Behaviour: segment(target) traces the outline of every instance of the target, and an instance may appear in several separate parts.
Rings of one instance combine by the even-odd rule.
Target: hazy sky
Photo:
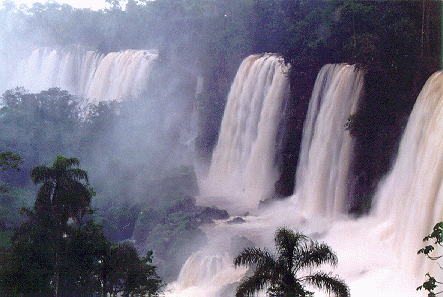
[[[17,5],[24,4],[29,5],[27,6],[32,6],[33,3],[38,2],[42,3],[51,2],[65,3],[68,4],[73,7],[80,8],[91,8],[95,10],[102,9],[100,8],[105,8],[107,5],[105,1],[106,0],[61,0],[57,1],[37,0],[13,0]],[[2,1],[0,0],[0,4]]]

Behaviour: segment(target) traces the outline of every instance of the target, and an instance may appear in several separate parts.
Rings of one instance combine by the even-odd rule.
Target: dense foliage
[[[102,139],[107,137],[112,128],[112,118],[115,114],[115,109],[111,108],[112,104],[101,103],[96,106],[91,106],[88,115],[83,119],[79,100],[67,92],[56,89],[50,89],[33,95],[20,88],[5,92],[2,97],[2,106],[0,110],[0,151],[7,152],[13,152],[20,155],[21,160],[15,155],[7,155],[15,158],[5,160],[15,167],[20,160],[20,171],[8,170],[0,172],[0,179],[8,191],[0,193],[0,220],[3,226],[1,231],[10,234],[12,230],[20,224],[22,220],[18,215],[18,211],[23,207],[31,207],[34,203],[36,190],[29,178],[32,169],[39,164],[47,163],[59,154],[69,155],[73,154],[83,156],[84,160],[88,161],[93,159],[94,149],[100,139],[101,148],[106,148],[106,143]]]
[[[10,152],[1,152],[0,155],[0,171],[5,171],[8,169],[13,169],[17,171],[19,171],[19,164],[20,164],[22,160],[20,156],[9,151]],[[0,192],[2,192],[7,193],[8,191],[6,187],[0,186]]]
[[[170,169],[165,164],[175,162],[170,152],[174,144],[168,143],[168,137],[177,138],[174,129],[166,136],[155,130],[164,119],[151,117],[157,112],[151,104],[140,104],[136,101],[121,103],[111,102],[85,106],[81,99],[58,89],[51,89],[35,94],[21,89],[6,91],[3,97],[4,106],[1,110],[0,122],[2,126],[0,133],[0,148],[20,153],[23,158],[20,172],[10,171],[2,172],[1,180],[9,183],[9,193],[2,193],[0,197],[1,238],[1,242],[6,245],[13,231],[23,221],[18,215],[19,208],[32,206],[36,190],[27,177],[36,165],[45,162],[57,154],[74,154],[82,156],[97,193],[92,205],[96,210],[93,216],[96,222],[103,226],[104,237],[113,242],[124,242],[134,240],[138,250],[143,253],[153,249],[157,261],[161,263],[159,271],[164,279],[171,280],[177,276],[181,266],[198,245],[206,240],[199,226],[216,218],[227,218],[227,212],[212,208],[196,207],[194,198],[198,193],[197,179],[192,167],[186,166]],[[160,138],[166,145],[155,141]]]
[[[3,180],[12,182],[19,187],[29,183],[30,169],[41,163],[47,162],[59,153],[78,153],[81,147],[87,149],[81,141],[81,112],[78,101],[67,92],[56,89],[50,89],[37,94],[31,94],[22,89],[17,89],[6,91],[2,97],[3,105],[0,111],[0,120],[2,128],[0,134],[2,151],[13,151],[19,154],[23,158],[22,169],[19,173],[12,176],[3,175]],[[90,115],[94,117],[95,113]]]
[[[7,224],[11,222],[17,223],[18,219],[16,214],[11,213],[11,209],[12,199],[8,198],[9,191],[7,187],[1,184],[0,187],[0,194],[3,196],[0,196],[0,255],[2,254],[5,248],[9,246],[9,239],[12,235],[12,231],[13,227]],[[0,171],[4,171],[12,169],[19,172],[19,165],[22,160],[20,156],[12,152],[8,151],[9,152],[0,152]]]
[[[9,151],[10,152],[1,152],[0,155],[0,171],[4,171],[8,169],[14,169],[18,171],[19,171],[19,165],[21,161],[21,157],[19,155]]]
[[[305,286],[310,285],[326,291],[340,297],[346,297],[350,296],[349,289],[343,281],[324,272],[316,272],[303,277],[298,275],[301,271],[308,270],[327,263],[333,265],[337,265],[337,258],[335,254],[326,244],[313,241],[301,233],[280,227],[275,234],[276,255],[265,249],[255,248],[248,248],[242,251],[234,260],[234,266],[245,265],[250,266],[253,270],[252,275],[244,279],[237,288],[236,297],[252,296],[257,292],[266,288],[269,296],[302,297],[312,296],[313,292],[308,291]]]
[[[14,296],[23,294],[65,296],[93,296],[98,293],[122,293],[127,296],[136,294],[156,295],[160,287],[160,280],[156,273],[156,267],[152,265],[152,251],[144,258],[140,258],[136,250],[132,245],[111,243],[104,235],[100,226],[87,216],[92,212],[89,207],[93,192],[87,183],[88,179],[86,172],[76,167],[80,164],[77,159],[58,156],[51,167],[37,166],[31,172],[31,179],[37,184],[42,183],[33,208],[23,208],[22,212],[27,219],[15,230],[11,240],[11,246],[5,250],[0,267],[0,292]]]
[[[46,219],[51,221],[48,232],[53,231],[53,236],[49,236],[50,240],[54,242],[55,246],[55,251],[54,276],[53,280],[55,288],[54,289],[55,296],[58,296],[60,280],[60,256],[62,239],[67,230],[67,223],[70,218],[75,220],[79,225],[85,213],[87,210],[94,192],[89,187],[87,173],[79,168],[71,168],[79,165],[78,159],[72,158],[68,159],[58,155],[52,166],[53,167],[39,166],[32,169],[31,174],[31,180],[36,184],[42,184],[38,192],[34,207],[37,217],[37,221],[42,220],[41,216],[47,216]]]
[[[21,171],[0,171],[0,180],[6,184],[10,193],[0,193],[0,246],[8,246],[7,239],[21,222],[14,210],[33,205],[35,191],[28,178],[33,167],[50,162],[58,154],[80,156],[91,175],[96,191],[94,219],[104,226],[101,230],[93,221],[80,226],[64,224],[69,238],[46,250],[35,264],[38,274],[26,276],[31,281],[22,287],[32,289],[34,279],[41,291],[51,290],[47,282],[54,268],[42,264],[44,260],[60,250],[60,261],[78,267],[66,272],[60,264],[60,278],[73,285],[72,290],[79,290],[70,278],[89,279],[85,287],[95,290],[98,281],[81,275],[79,265],[98,274],[96,257],[86,257],[84,263],[68,257],[62,252],[69,248],[73,255],[84,253],[83,247],[95,255],[118,253],[135,260],[133,251],[125,242],[134,239],[139,251],[153,250],[167,279],[173,279],[192,249],[182,250],[183,245],[194,245],[206,239],[198,226],[215,218],[225,218],[228,214],[216,209],[196,207],[194,198],[198,191],[192,168],[170,168],[170,164],[179,159],[170,149],[178,145],[179,133],[189,118],[169,127],[167,115],[178,116],[181,109],[196,110],[198,115],[198,133],[194,142],[202,161],[207,161],[216,142],[226,99],[232,79],[242,59],[251,53],[272,52],[280,54],[285,63],[290,63],[291,99],[285,103],[284,118],[280,126],[278,145],[281,150],[278,161],[282,174],[275,186],[276,196],[284,197],[292,194],[304,120],[314,81],[320,67],[327,63],[357,63],[365,72],[365,94],[360,109],[350,117],[346,127],[357,142],[353,171],[354,178],[350,211],[360,214],[368,211],[371,203],[370,197],[379,179],[389,168],[400,136],[416,97],[427,77],[440,66],[441,21],[440,17],[441,1],[368,1],[230,0],[226,1],[174,0],[133,0],[125,1],[111,0],[109,8],[98,11],[79,9],[53,2],[18,7],[10,1],[4,1],[0,13],[1,81],[11,79],[14,62],[36,47],[47,46],[78,46],[106,53],[130,48],[139,49],[156,48],[159,52],[159,68],[163,69],[151,83],[157,91],[125,103],[101,103],[85,107],[81,99],[59,89],[51,89],[33,94],[19,88],[3,93],[0,114],[0,151],[18,153],[22,158]],[[34,210],[28,210],[24,222],[13,238],[13,250],[35,253],[41,248],[24,244],[30,240],[43,245],[51,234],[48,225],[52,222]],[[16,261],[9,272],[22,273],[25,268],[15,256]],[[175,108],[160,113],[156,102],[167,102]],[[197,95],[194,88],[196,77],[201,78],[202,90]],[[104,286],[108,292],[117,292],[122,287]],[[29,223],[34,220],[47,222],[36,227]],[[84,245],[76,245],[70,238],[76,238]],[[156,134],[157,127],[168,127]],[[114,246],[108,240],[121,243]]]

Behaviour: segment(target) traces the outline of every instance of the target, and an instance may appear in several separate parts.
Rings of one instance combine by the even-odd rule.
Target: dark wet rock
[[[239,217],[236,217],[232,219],[227,222],[229,224],[238,224],[246,222],[243,218]]]

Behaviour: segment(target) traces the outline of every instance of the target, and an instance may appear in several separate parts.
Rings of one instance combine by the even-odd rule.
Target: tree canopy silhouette
[[[68,158],[58,155],[53,163],[52,167],[40,166],[35,167],[31,172],[31,179],[36,184],[42,183],[37,195],[36,207],[50,207],[54,216],[59,220],[59,224],[63,228],[66,224],[69,218],[79,221],[89,206],[93,193],[92,189],[88,185],[88,177],[86,171],[79,168],[71,168],[75,166],[79,166],[79,162],[77,158]]]
[[[52,167],[38,166],[31,170],[31,180],[36,184],[43,183],[37,194],[37,198],[35,204],[35,208],[37,215],[44,212],[51,214],[54,226],[55,234],[55,264],[54,281],[55,287],[54,296],[58,297],[60,274],[60,253],[62,237],[66,230],[68,219],[73,218],[80,224],[81,218],[88,208],[90,203],[93,192],[88,185],[88,177],[86,171],[79,168],[71,168],[75,166],[79,166],[79,162],[77,158],[68,158],[58,155],[52,165]]]
[[[41,184],[33,209],[23,208],[21,213],[26,217],[24,221],[14,232],[11,239],[11,246],[5,251],[0,264],[0,295],[11,296],[105,296],[109,294],[127,296],[157,296],[161,286],[161,280],[156,271],[156,266],[152,265],[152,251],[147,252],[146,257],[140,257],[135,247],[127,243],[114,243],[106,238],[100,225],[96,224],[92,218],[83,215],[92,213],[90,202],[94,193],[89,186],[87,173],[79,167],[79,159],[57,156],[51,167],[37,166],[31,172],[31,178],[34,183]]]
[[[266,288],[269,296],[280,297],[297,297],[312,296],[313,293],[305,289],[305,285],[311,285],[340,297],[348,297],[350,294],[347,285],[340,279],[324,272],[318,272],[304,276],[298,276],[299,271],[309,268],[313,268],[328,263],[334,266],[337,264],[337,258],[335,254],[326,244],[313,241],[301,233],[284,228],[279,228],[275,234],[276,255],[265,249],[255,248],[248,248],[242,251],[234,260],[234,266],[245,265],[255,268],[252,276],[245,278],[237,288],[236,297],[252,296],[254,293]]]

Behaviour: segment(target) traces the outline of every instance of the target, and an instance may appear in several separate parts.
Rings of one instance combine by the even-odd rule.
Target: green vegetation
[[[79,100],[67,92],[55,88],[35,94],[30,93],[21,88],[17,88],[5,92],[2,97],[3,104],[0,113],[0,124],[3,128],[0,132],[0,150],[5,151],[12,151],[17,153],[22,157],[23,161],[20,166],[20,172],[10,176],[6,174],[2,174],[2,180],[16,187],[30,186],[29,174],[32,168],[39,164],[49,162],[56,154],[74,154],[81,155],[87,158],[86,152],[94,145],[93,139],[86,140],[86,131],[94,129],[96,113],[91,114],[91,120],[82,121],[80,110]]]
[[[17,171],[19,171],[19,165],[22,161],[21,157],[17,154],[15,154],[9,151],[10,152],[1,152],[0,155],[0,171],[5,171],[8,169],[13,169]],[[8,193],[8,191],[6,187],[0,186],[0,192],[7,193]]]
[[[11,152],[1,152],[0,155],[0,168],[3,172],[4,171],[10,168],[19,171],[19,167],[18,167],[21,162],[22,161],[20,156]]]
[[[370,1],[342,0],[330,1],[248,0],[212,2],[169,0],[143,1],[129,0],[124,10],[124,1],[110,1],[111,8],[99,11],[78,9],[56,3],[35,4],[31,7],[18,7],[7,1],[0,13],[4,16],[0,24],[4,29],[3,38],[11,43],[16,35],[26,36],[26,41],[34,41],[42,46],[79,46],[105,53],[130,48],[158,48],[160,61],[165,69],[183,70],[203,78],[203,91],[197,96],[198,132],[195,142],[200,158],[208,160],[216,141],[226,99],[232,79],[242,59],[251,53],[274,52],[282,55],[284,62],[292,65],[289,75],[291,83],[291,100],[286,104],[284,121],[281,125],[284,130],[279,141],[282,152],[278,162],[282,175],[275,188],[276,196],[284,197],[292,194],[304,119],[315,78],[321,66],[327,63],[347,63],[356,64],[365,71],[365,94],[359,110],[353,117],[352,135],[357,138],[353,174],[357,182],[349,210],[357,214],[368,213],[373,192],[378,181],[387,171],[396,152],[398,141],[419,91],[430,74],[440,68],[441,42],[441,14],[433,12],[441,10],[441,1]],[[23,41],[16,48],[27,48]],[[100,193],[110,187],[102,186]]]
[[[7,229],[7,221],[11,220],[14,216],[10,211],[9,206],[13,203],[12,199],[3,199],[9,194],[9,190],[6,187],[0,186],[0,191],[1,195],[0,197],[1,201],[0,206],[0,251],[9,246],[9,239],[12,235],[12,231]],[[19,164],[23,161],[19,155],[12,152],[0,152],[0,171],[5,171],[9,169],[13,169],[19,172]]]
[[[418,254],[423,254],[431,260],[436,261],[440,260],[443,256],[443,255],[437,254],[438,255],[433,254],[436,248],[443,247],[443,222],[438,222],[434,227],[432,233],[424,238],[423,241],[435,240],[434,241],[433,245],[428,245],[418,251]],[[426,274],[427,280],[423,284],[416,289],[419,290],[424,290],[428,291],[428,297],[434,297],[438,295],[443,293],[443,290],[436,292],[443,284],[442,280],[438,280],[433,276],[428,273]],[[442,271],[443,270],[443,266],[438,262],[436,263]]]
[[[13,233],[10,246],[6,248],[1,256],[0,275],[0,292],[9,296],[36,295],[75,296],[90,296],[122,293],[127,296],[137,294],[147,294],[152,297],[159,291],[161,282],[152,263],[152,252],[148,252],[146,257],[140,258],[136,250],[132,245],[111,243],[104,235],[101,227],[89,218],[91,213],[90,204],[94,191],[89,187],[87,173],[78,167],[79,161],[75,158],[67,158],[58,155],[51,167],[37,166],[31,172],[31,178],[34,183],[43,185],[39,188],[33,209],[23,207],[22,212],[26,219]]]
[[[81,109],[82,100],[64,91],[53,89],[34,94],[21,89],[15,89],[6,92],[3,96],[4,105],[0,112],[0,123],[2,127],[0,134],[0,148],[4,151],[18,151],[24,160],[20,165],[20,172],[10,171],[1,172],[0,180],[8,182],[9,193],[1,193],[0,198],[1,238],[7,247],[9,238],[16,228],[24,221],[18,214],[20,208],[34,206],[35,188],[29,181],[29,176],[36,165],[45,162],[57,154],[82,156],[83,164],[90,174],[96,193],[91,205],[95,210],[91,217],[102,227],[102,231],[107,240],[120,244],[133,242],[142,255],[152,249],[160,265],[159,272],[163,279],[170,281],[176,278],[182,265],[190,254],[206,239],[199,226],[214,219],[227,218],[227,212],[212,208],[196,207],[194,197],[199,193],[196,176],[191,166],[182,166],[171,169],[164,164],[173,161],[167,153],[172,148],[157,142],[159,131],[153,131],[158,127],[156,118],[153,118],[151,100],[160,100],[147,95],[147,102],[131,101],[123,103],[111,102],[104,102]],[[167,138],[177,138],[174,130],[169,137],[162,135],[162,141],[168,142]],[[159,150],[166,150],[159,155]]]
[[[337,37],[339,41],[337,45],[346,50],[341,53],[340,60],[358,64],[365,72],[365,92],[358,111],[353,116],[349,132],[356,138],[356,154],[353,171],[357,185],[354,194],[354,199],[350,210],[356,214],[367,213],[371,204],[371,197],[379,180],[389,169],[396,154],[400,138],[418,94],[425,82],[432,73],[440,69],[441,20],[437,17],[426,15],[426,11],[439,11],[442,4],[435,1],[392,1],[380,2],[346,1],[338,23],[344,30],[342,35]],[[428,41],[425,36],[434,36]]]
[[[0,155],[0,179],[9,192],[0,194],[0,251],[2,276],[21,276],[9,283],[2,277],[1,287],[12,294],[45,293],[54,291],[54,283],[59,279],[60,287],[80,294],[98,291],[101,283],[105,292],[138,292],[146,287],[156,288],[147,283],[134,290],[133,283],[141,275],[155,275],[151,254],[138,261],[129,242],[134,241],[138,251],[144,254],[153,249],[163,277],[170,281],[177,276],[178,270],[198,243],[206,241],[200,225],[228,215],[220,209],[196,207],[195,199],[198,189],[192,168],[170,168],[176,162],[170,149],[179,142],[178,131],[189,118],[181,119],[178,125],[170,127],[157,107],[159,101],[178,107],[164,113],[178,116],[181,109],[198,111],[198,134],[194,142],[202,160],[207,161],[215,145],[229,87],[242,59],[252,53],[273,52],[281,54],[284,63],[290,63],[291,100],[286,103],[279,136],[281,178],[275,185],[276,196],[285,197],[292,194],[304,120],[314,81],[320,67],[327,63],[356,63],[365,73],[365,94],[359,110],[353,115],[345,128],[357,139],[353,173],[356,183],[349,211],[360,214],[370,211],[371,196],[379,179],[388,169],[415,98],[427,78],[440,67],[441,15],[441,1],[370,1],[230,0],[226,1],[174,0],[129,0],[124,10],[123,1],[109,0],[111,8],[96,12],[51,2],[19,7],[7,0],[0,10],[0,39],[5,46],[1,78],[8,78],[16,52],[28,52],[35,46],[81,47],[106,53],[130,48],[137,49],[157,48],[159,52],[159,65],[162,70],[150,84],[157,87],[155,91],[124,103],[104,102],[82,109],[83,100],[56,88],[33,94],[19,88],[4,92],[0,112],[0,151],[17,153],[22,159],[19,172],[4,169],[17,167],[19,159],[12,153]],[[69,207],[58,203],[53,182],[45,181],[34,206],[35,189],[29,179],[30,171],[38,165],[50,162],[57,155],[81,156],[97,194],[92,204],[96,211],[91,215],[86,181],[68,182],[68,186],[83,191],[83,202]],[[110,261],[117,254],[135,262],[130,271],[137,271],[137,275],[130,276],[123,265]],[[202,93],[195,94],[196,76],[203,79]],[[24,218],[18,217],[17,211],[25,206]],[[168,129],[157,134],[156,129],[165,125]],[[58,212],[57,216],[48,216],[48,212]],[[279,293],[277,281],[274,294]],[[163,88],[165,80],[171,84]],[[185,245],[193,246],[183,251]]]
[[[280,296],[293,297],[312,296],[313,293],[305,289],[305,285],[310,285],[334,294],[341,297],[346,297],[350,296],[348,288],[343,281],[324,272],[318,272],[305,276],[298,276],[297,274],[305,269],[309,269],[314,268],[323,264],[330,264],[334,266],[337,264],[337,257],[326,244],[314,242],[301,233],[283,228],[276,230],[274,241],[275,240],[276,251],[275,255],[265,249],[255,248],[248,248],[242,251],[234,260],[234,266],[245,265],[250,266],[253,270],[253,274],[241,282],[237,289],[236,297],[251,296],[256,292],[268,287],[267,292],[270,296]]]
[[[3,153],[2,168],[0,172],[0,179],[8,191],[0,193],[0,229],[6,243],[9,235],[23,222],[23,217],[19,216],[19,212],[22,207],[32,207],[37,194],[36,189],[29,177],[33,168],[40,164],[48,163],[57,154],[69,154],[74,153],[88,158],[97,140],[89,137],[87,131],[95,130],[99,136],[100,130],[95,123],[100,117],[98,112],[93,113],[83,121],[80,114],[79,100],[65,91],[57,89],[51,89],[35,94],[30,94],[20,87],[3,93],[2,99],[2,106],[0,110],[0,124],[2,128],[0,132],[0,151],[14,153]],[[37,179],[43,178],[44,185],[39,194],[44,196],[44,189],[49,190],[51,183],[43,177],[36,176]],[[52,171],[44,169],[40,172],[33,172],[37,174],[48,174]],[[19,165],[20,171],[4,169],[8,166],[15,168]]]
[[[55,244],[55,259],[54,268],[55,272],[53,280],[55,285],[54,292],[55,296],[58,296],[60,276],[60,257],[62,240],[67,228],[68,219],[73,218],[78,226],[81,221],[91,201],[93,193],[92,189],[88,187],[88,177],[85,171],[78,168],[71,168],[80,164],[77,158],[68,158],[58,155],[52,166],[53,167],[39,166],[35,167],[31,172],[31,180],[36,184],[42,184],[38,192],[34,207],[35,211],[37,217],[44,216],[48,219],[52,220],[50,227],[54,228],[55,233],[52,239]]]
[[[276,185],[276,193],[282,197],[292,193],[294,176],[300,146],[302,129],[311,92],[318,71],[325,63],[342,63],[357,64],[365,73],[365,92],[357,112],[352,117],[350,132],[356,139],[355,158],[353,164],[353,175],[356,182],[349,211],[358,214],[367,213],[371,204],[371,197],[380,178],[387,172],[396,153],[399,140],[410,112],[420,90],[429,76],[440,68],[441,19],[434,14],[426,15],[425,11],[439,11],[442,5],[437,1],[426,1],[426,7],[422,7],[420,1],[319,1],[293,1],[291,8],[269,10],[278,13],[287,13],[282,19],[290,22],[284,27],[287,44],[277,51],[282,53],[286,63],[292,64],[290,76],[292,97],[285,112],[289,118],[285,120],[287,125],[282,142],[283,154],[279,162],[283,174]],[[277,3],[280,1],[260,1],[260,3]],[[273,38],[272,34],[264,32],[266,37]],[[430,40],[425,36],[433,36]],[[425,23],[426,30],[422,31]]]

